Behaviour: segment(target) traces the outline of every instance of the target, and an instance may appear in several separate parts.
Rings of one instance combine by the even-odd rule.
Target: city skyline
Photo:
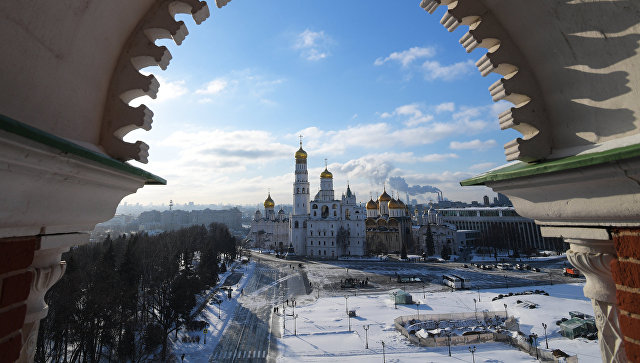
[[[155,67],[144,69],[159,78],[161,86],[156,101],[145,97],[133,101],[133,106],[144,102],[154,111],[153,129],[149,132],[138,130],[126,136],[127,141],[143,140],[150,145],[149,165],[134,163],[168,180],[168,186],[145,188],[123,200],[129,203],[182,203],[254,205],[264,200],[269,190],[277,203],[291,204],[292,170],[299,135],[303,135],[303,147],[309,154],[309,178],[313,194],[317,191],[325,157],[335,177],[335,189],[339,194],[345,191],[348,183],[361,201],[382,192],[384,187],[406,199],[404,191],[389,187],[389,178],[402,178],[410,186],[432,186],[441,190],[445,198],[469,202],[496,194],[484,187],[461,188],[459,181],[505,163],[502,145],[518,133],[499,130],[497,115],[507,104],[493,103],[487,89],[498,77],[493,75],[483,78],[458,42],[459,32],[449,33],[416,4],[387,4],[373,1],[365,8],[350,3],[342,4],[339,14],[331,4],[299,4],[286,0],[281,6],[274,7],[267,4],[231,3],[222,10],[212,9],[212,18],[200,26],[178,47],[170,41],[158,41],[170,49],[174,58],[166,72]],[[438,199],[435,193],[422,193],[414,196],[420,203]],[[180,16],[189,25],[192,21],[189,17]],[[273,22],[278,16],[288,21]]]

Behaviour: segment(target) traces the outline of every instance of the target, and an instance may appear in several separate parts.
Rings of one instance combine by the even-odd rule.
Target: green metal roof
[[[104,166],[124,172],[145,179],[145,185],[166,185],[166,180],[158,176],[124,162],[117,160],[105,155],[78,145],[70,141],[46,132],[10,118],[4,115],[0,114],[0,130],[28,139],[58,150],[63,154],[69,154],[77,157],[95,162]]]
[[[637,144],[604,151],[572,156],[560,159],[539,162],[537,163],[525,163],[521,162],[509,165],[499,169],[481,174],[477,176],[461,181],[459,185],[466,186],[473,186],[484,185],[489,182],[494,182],[562,171],[583,167],[592,166],[636,157],[640,157],[640,144]]]

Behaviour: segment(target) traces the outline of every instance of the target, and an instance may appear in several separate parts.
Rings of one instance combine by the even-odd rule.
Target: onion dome
[[[327,170],[327,168],[325,168],[325,170],[321,173],[320,177],[323,178],[333,178],[333,177],[332,173]]]
[[[391,209],[403,209],[404,207],[396,200],[392,198],[388,203],[388,208]]]
[[[295,159],[302,160],[304,159],[305,161],[307,158],[307,154],[302,148],[302,146],[300,146],[300,148],[296,151],[295,155]]]
[[[371,199],[366,204],[366,209],[369,210],[377,209],[377,203]]]
[[[348,197],[352,197],[353,195],[350,189],[350,188],[349,184],[347,188],[346,195]]]
[[[274,208],[275,206],[275,204],[269,193],[268,197],[263,204],[265,208]]]
[[[278,211],[278,215],[284,215],[285,213],[283,209],[282,208]]]
[[[378,201],[381,202],[388,202],[392,200],[391,196],[389,196],[386,192],[386,190],[384,190],[382,194],[379,196]]]

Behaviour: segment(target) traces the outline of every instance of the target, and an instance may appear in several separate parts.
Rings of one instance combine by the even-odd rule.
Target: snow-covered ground
[[[382,360],[382,340],[385,344],[386,362],[422,362],[473,361],[467,346],[452,347],[452,358],[448,357],[448,348],[427,348],[414,346],[394,328],[393,321],[397,316],[417,314],[416,305],[399,305],[395,310],[391,299],[385,294],[370,295],[328,297],[304,304],[299,303],[295,310],[297,335],[294,336],[294,322],[292,318],[287,319],[285,337],[279,340],[279,362],[326,362],[338,360],[342,362],[368,362]],[[583,284],[566,284],[561,285],[498,289],[480,291],[478,310],[503,310],[506,303],[509,315],[514,315],[519,318],[520,330],[526,334],[535,333],[542,337],[538,341],[541,347],[545,348],[543,322],[548,325],[549,348],[562,350],[569,354],[577,354],[580,362],[599,362],[601,358],[597,341],[582,339],[570,340],[560,336],[555,321],[563,317],[569,317],[569,311],[577,310],[592,315],[593,311],[590,301],[582,295]],[[423,297],[422,291],[412,291],[413,298],[421,303],[420,314],[435,314],[453,312],[474,312],[474,298],[478,300],[478,293],[474,291],[440,292],[429,292]],[[475,356],[476,362],[532,362],[534,358],[503,343],[477,344]],[[492,301],[496,295],[534,289],[543,289],[551,296],[537,295],[514,296]],[[352,332],[348,331],[345,302],[349,310],[357,310],[357,317],[351,319]],[[524,300],[539,304],[539,309],[530,309],[518,306],[516,300]],[[368,335],[369,349],[365,349],[365,325],[369,325]]]
[[[238,303],[237,299],[241,290],[245,286],[255,267],[255,263],[251,263],[244,265],[236,264],[231,272],[231,268],[225,273],[220,275],[220,283],[217,287],[221,286],[227,277],[233,272],[241,272],[244,273],[239,282],[233,286],[232,299],[229,299],[221,294],[217,294],[223,302],[219,306],[216,304],[207,304],[200,315],[196,320],[203,320],[210,324],[207,329],[206,340],[206,344],[204,344],[204,335],[202,331],[187,331],[184,327],[179,331],[177,340],[174,340],[175,335],[171,334],[172,344],[172,352],[179,362],[182,354],[185,354],[184,362],[207,362],[213,351],[217,345],[227,325],[233,317],[232,315],[236,308]],[[182,343],[182,336],[200,337],[199,343]],[[202,302],[198,299],[198,305]]]
[[[416,305],[398,305],[396,310],[387,293],[350,295],[346,300],[343,295],[316,299],[315,290],[311,295],[297,296],[295,328],[297,335],[294,335],[294,319],[287,316],[285,334],[278,342],[278,362],[329,362],[333,361],[362,363],[382,361],[384,340],[386,362],[473,362],[468,346],[451,346],[452,357],[448,356],[448,347],[431,348],[419,347],[412,344],[394,328],[393,321],[397,316],[417,314]],[[601,362],[598,342],[580,338],[572,340],[560,336],[555,322],[563,317],[569,318],[569,311],[580,311],[593,316],[592,304],[582,294],[583,283],[559,285],[480,290],[480,297],[477,291],[427,291],[423,296],[422,287],[408,285],[406,289],[419,303],[420,314],[432,314],[474,311],[474,299],[481,298],[477,305],[478,311],[503,310],[506,303],[509,315],[519,317],[520,329],[525,334],[535,333],[539,335],[538,344],[545,348],[543,322],[548,325],[549,348],[562,350],[571,355],[577,354],[580,362]],[[188,332],[183,329],[178,334],[178,341],[173,342],[172,351],[177,361],[184,352],[186,362],[206,362],[214,351],[237,306],[240,289],[244,287],[255,269],[255,262],[237,267],[236,271],[245,273],[235,286],[231,301],[224,297],[218,318],[218,305],[207,305],[198,319],[209,322],[207,344],[203,344],[203,332]],[[476,345],[475,362],[535,362],[534,358],[504,343],[487,343]],[[537,295],[525,295],[508,297],[494,301],[490,300],[499,294],[513,293],[536,289],[545,290],[551,296]],[[345,302],[350,310],[357,311],[357,316],[351,319],[351,331],[349,333]],[[200,335],[200,343],[183,343],[181,339],[184,335],[192,336]],[[516,300],[528,301],[540,305],[536,310],[517,305]],[[365,325],[369,325],[368,336],[369,349],[365,349]],[[273,331],[277,334],[283,330],[281,317],[277,328],[272,326]],[[292,307],[286,307],[286,314],[292,314]]]

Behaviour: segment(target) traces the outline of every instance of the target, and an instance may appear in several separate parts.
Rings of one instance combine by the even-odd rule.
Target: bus
[[[448,286],[454,289],[461,289],[468,288],[469,286],[469,280],[463,277],[456,275],[443,275],[443,284]]]

